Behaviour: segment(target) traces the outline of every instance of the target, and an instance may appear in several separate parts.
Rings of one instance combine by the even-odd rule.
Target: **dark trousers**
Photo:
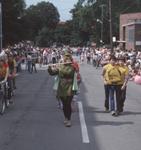
[[[105,104],[104,105],[106,109],[109,109],[109,85],[104,85],[105,95]]]
[[[54,56],[52,59],[52,63],[55,64],[56,62],[56,58]]]
[[[32,62],[30,61],[27,62],[28,68],[28,72],[31,73]]]
[[[11,99],[13,90],[14,90],[13,83],[13,79],[11,78],[9,78],[7,79],[8,83],[8,99]]]
[[[127,87],[124,87],[126,88],[122,90],[121,93],[121,111],[123,111],[125,101],[126,97],[126,93]]]
[[[73,96],[67,96],[66,98],[62,97],[61,96],[61,100],[63,105],[63,110],[65,118],[67,118],[69,121],[71,119],[72,109],[71,108],[71,104]]]
[[[18,62],[17,65],[16,70],[17,72],[21,72],[22,71],[21,66],[21,62]]]
[[[16,89],[16,81],[15,76],[12,80],[13,84],[13,88]]]
[[[31,72],[32,73],[34,69],[34,72],[37,72],[36,65],[37,64],[32,63]]]
[[[89,57],[87,57],[87,63],[90,64],[91,62],[91,58]]]
[[[96,61],[97,60],[93,59],[93,66],[96,67]]]
[[[122,90],[121,89],[122,85],[117,85],[116,88],[116,97],[117,107],[117,111],[121,112],[122,110]]]
[[[102,60],[96,60],[96,67],[97,69],[100,65],[100,61]]]

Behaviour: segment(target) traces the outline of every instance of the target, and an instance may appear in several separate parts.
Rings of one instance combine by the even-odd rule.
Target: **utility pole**
[[[111,0],[109,0],[109,16],[110,30],[110,41],[111,53],[113,53],[113,42],[112,35],[113,37],[112,28],[112,15],[111,4]]]
[[[103,45],[103,27],[104,15],[104,10],[105,4],[101,4],[103,5],[100,5],[101,9],[101,41],[100,41]]]
[[[0,51],[2,51],[2,46],[3,48],[2,43],[2,37],[3,39],[2,32],[2,0],[0,0]]]

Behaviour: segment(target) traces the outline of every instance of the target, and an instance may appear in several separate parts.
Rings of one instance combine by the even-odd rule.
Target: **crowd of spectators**
[[[126,61],[126,65],[128,66],[129,70],[130,80],[132,80],[136,82],[137,83],[141,84],[141,56],[141,51],[135,50],[122,50],[119,48],[115,48],[113,53],[111,54],[116,56],[116,58],[124,57]],[[88,64],[92,64],[94,67],[98,68],[105,65],[109,62],[109,60],[111,53],[110,49],[106,48],[95,48],[89,47],[91,48],[86,47],[88,48],[82,48],[81,50],[80,59],[82,63],[86,58],[86,60]],[[140,81],[140,82],[138,82],[136,81],[137,77]]]
[[[111,53],[110,49],[104,47],[100,48],[88,47],[58,47],[44,48],[34,47],[32,42],[30,41],[23,41],[16,44],[13,46],[9,46],[8,48],[1,50],[4,51],[6,53],[7,51],[12,53],[15,58],[17,66],[17,72],[20,72],[21,70],[21,64],[25,62],[27,67],[26,67],[29,72],[33,71],[34,64],[39,63],[39,66],[42,67],[42,65],[46,65],[50,63],[56,63],[60,60],[62,59],[63,54],[65,50],[69,50],[70,52],[75,54],[78,56],[80,56],[80,61],[83,62],[86,58],[86,60],[88,64],[92,64],[94,67],[98,68],[101,66],[103,66],[108,63],[109,58],[111,54]],[[124,57],[125,57],[126,61],[126,64],[129,68],[130,76],[130,80],[134,80],[135,82],[136,76],[140,77],[141,75],[141,51],[135,50],[122,50],[119,48],[115,48],[114,50],[114,54],[117,58]],[[35,71],[37,71],[36,69],[35,67]]]

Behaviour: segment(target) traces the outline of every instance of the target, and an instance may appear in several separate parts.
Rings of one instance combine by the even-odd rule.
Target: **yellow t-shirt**
[[[111,64],[108,64],[104,66],[103,69],[104,71],[105,69],[105,73],[107,71],[108,67],[110,67]],[[103,75],[104,79],[106,79],[106,73]]]
[[[129,74],[129,68],[128,67],[124,65],[123,68],[126,70],[125,75],[128,76]]]
[[[109,64],[105,66],[105,70],[106,70],[104,77],[107,83],[107,84],[114,85],[120,85],[121,83],[122,78],[121,77],[121,73],[117,66],[116,65],[114,66],[110,64]]]
[[[127,66],[117,66],[119,70],[121,73],[121,80],[120,84],[123,84],[125,80],[126,76],[128,76],[129,72],[129,70]]]

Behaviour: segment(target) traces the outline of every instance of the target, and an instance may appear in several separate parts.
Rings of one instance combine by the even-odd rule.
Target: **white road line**
[[[83,143],[90,143],[88,133],[86,124],[84,114],[82,102],[79,101],[78,104],[79,111],[79,115],[81,127],[82,137]]]

